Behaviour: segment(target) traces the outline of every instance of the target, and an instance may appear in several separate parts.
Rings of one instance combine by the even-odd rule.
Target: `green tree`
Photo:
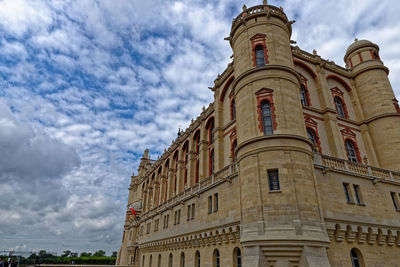
[[[66,250],[64,251],[63,252],[62,257],[69,257],[71,255],[71,251],[70,250]]]
[[[39,253],[39,257],[42,257],[46,255],[47,254],[46,250],[40,250]]]
[[[78,253],[74,252],[71,252],[70,256],[73,257],[78,257]]]
[[[118,252],[116,251],[112,252],[111,258],[112,257],[117,257]]]
[[[80,255],[80,257],[91,257],[92,255],[92,253],[88,252],[82,252]]]
[[[96,251],[93,255],[93,256],[100,257],[104,257],[105,255],[105,251],[103,250],[100,250]]]

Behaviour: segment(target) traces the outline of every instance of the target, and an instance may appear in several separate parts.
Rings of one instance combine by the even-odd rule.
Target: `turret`
[[[236,121],[238,144],[236,149],[241,191],[242,227],[241,242],[245,251],[244,266],[267,266],[267,262],[274,262],[275,266],[289,266],[291,252],[294,247],[301,251],[300,266],[329,266],[325,248],[329,241],[323,224],[314,177],[312,145],[307,138],[300,96],[300,78],[295,70],[290,46],[291,28],[293,21],[289,21],[282,8],[268,5],[265,0],[263,5],[248,8],[244,6],[243,11],[233,22],[229,40],[234,53],[234,77],[233,88],[237,114]],[[318,264],[312,263],[311,255],[318,255]]]
[[[388,70],[384,65],[379,56],[379,46],[367,40],[356,40],[349,47],[344,57],[347,67],[351,69],[354,77],[355,85],[363,113],[365,123],[369,131],[378,160],[379,167],[395,170],[400,170],[396,153],[400,150],[400,142],[397,141],[400,134],[400,115],[396,106],[396,100],[390,83],[388,77]]]

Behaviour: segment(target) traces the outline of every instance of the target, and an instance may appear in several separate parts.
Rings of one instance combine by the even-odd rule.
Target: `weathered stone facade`
[[[157,161],[151,161],[146,150],[136,176],[132,176],[122,244],[117,261],[117,265],[150,266],[288,266],[359,266],[400,266],[400,110],[387,76],[388,70],[380,59],[378,46],[366,40],[356,41],[351,44],[344,57],[346,69],[321,58],[315,51],[311,54],[291,45],[292,21],[288,20],[282,9],[265,4],[249,8],[245,7],[232,24],[230,36],[226,38],[232,47],[234,60],[216,80],[213,88],[214,100],[173,143]],[[137,210],[136,217],[130,213],[130,206]]]

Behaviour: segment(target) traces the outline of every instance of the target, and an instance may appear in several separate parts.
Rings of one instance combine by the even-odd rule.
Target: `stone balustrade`
[[[314,164],[317,166],[322,167],[323,172],[330,170],[335,170],[348,172],[368,177],[368,178],[372,178],[374,182],[383,181],[392,182],[396,182],[400,183],[400,173],[393,171],[355,162],[351,162],[347,160],[337,158],[325,155],[318,154],[314,154]]]
[[[283,11],[283,9],[275,7],[276,6],[266,5],[258,5],[253,7],[247,8],[242,12],[234,19],[233,20],[232,25],[232,29],[236,27],[237,24],[241,23],[242,19],[247,16],[260,13],[263,13],[268,14],[266,13],[277,15],[284,18],[284,19],[288,20],[286,15]]]
[[[221,169],[210,176],[200,180],[200,182],[195,184],[169,199],[158,206],[142,214],[140,220],[145,220],[153,216],[187,200],[217,185],[226,181],[230,182],[230,179],[237,176],[237,167],[235,162]]]

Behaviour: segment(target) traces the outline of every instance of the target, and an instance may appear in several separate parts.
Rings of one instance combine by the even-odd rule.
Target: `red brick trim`
[[[275,113],[275,109],[273,99],[273,89],[266,88],[262,88],[255,93],[257,100],[257,111],[258,115],[259,127],[260,131],[263,132],[263,127],[262,116],[261,105],[263,101],[267,101],[270,103],[271,107],[271,114],[273,125],[274,132],[276,130],[277,126]]]
[[[299,60],[295,59],[294,60],[294,64],[297,65],[298,65],[307,71],[312,77],[313,78],[315,79],[317,76],[313,70],[305,63]]]
[[[337,87],[333,87],[335,88],[331,88],[331,90],[333,98],[335,108],[336,110],[336,105],[334,99],[335,101],[335,97],[337,97],[341,100],[343,108],[345,114],[345,118],[349,118],[349,117],[345,100],[344,99],[344,93]]]
[[[259,34],[257,34],[250,38],[252,46],[252,53],[253,63],[253,67],[256,67],[256,55],[255,50],[256,46],[260,45],[263,47],[264,53],[265,64],[269,64],[268,53],[268,51],[266,45],[266,36],[267,35],[258,33]]]
[[[338,126],[339,126],[350,129],[354,131],[361,132],[360,130],[353,127],[350,127],[346,125],[339,123],[338,122]]]
[[[323,121],[324,121],[324,118],[321,118],[314,115],[303,112],[303,115],[311,118],[317,119]]]
[[[358,163],[362,163],[362,159],[360,153],[359,147],[358,147],[356,138],[356,134],[349,129],[350,128],[346,128],[339,131],[341,132],[345,147],[346,155],[348,156],[346,145],[346,140],[350,140],[353,144],[355,149],[356,155],[356,156]]]
[[[352,67],[353,69],[353,64],[351,59],[349,61],[351,69]]]
[[[300,74],[300,78],[301,82],[304,86],[305,88],[305,93],[308,106],[312,106],[310,98],[309,90],[308,89],[307,80],[304,76]]]
[[[306,124],[306,130],[309,130],[313,132],[316,140],[316,144],[318,148],[318,153],[321,153],[322,155],[322,151],[321,144],[319,136],[317,127],[315,126],[316,127],[308,126]]]
[[[233,100],[233,96],[230,100],[230,119],[232,120],[237,118],[235,117],[234,119],[233,104],[234,102],[235,104],[235,114],[236,112],[236,104],[234,98]]]
[[[233,131],[236,131],[236,126],[234,126],[234,127],[230,129],[230,130],[225,133],[224,133],[223,137],[224,137]]]
[[[236,161],[235,160],[235,158],[236,158],[234,146],[234,145],[236,141],[236,147],[237,145],[237,139],[235,134],[235,138],[231,139],[231,154],[232,160]]]
[[[361,62],[363,62],[363,58],[362,57],[361,52],[359,53],[358,54],[360,61]]]
[[[374,60],[380,60],[379,53],[375,51],[371,50],[370,49],[371,58]],[[375,57],[376,55],[376,59]]]
[[[339,82],[346,90],[350,92],[352,90],[351,88],[343,79],[336,75],[331,74],[331,75],[326,76],[326,80],[331,79],[333,79]]]
[[[233,81],[234,80],[234,76],[232,75],[227,81],[225,84],[225,86],[224,86],[220,95],[220,101],[222,102],[227,91],[227,90]]]
[[[396,98],[393,98],[392,100],[395,108],[398,113],[400,113],[400,109],[399,102]]]

